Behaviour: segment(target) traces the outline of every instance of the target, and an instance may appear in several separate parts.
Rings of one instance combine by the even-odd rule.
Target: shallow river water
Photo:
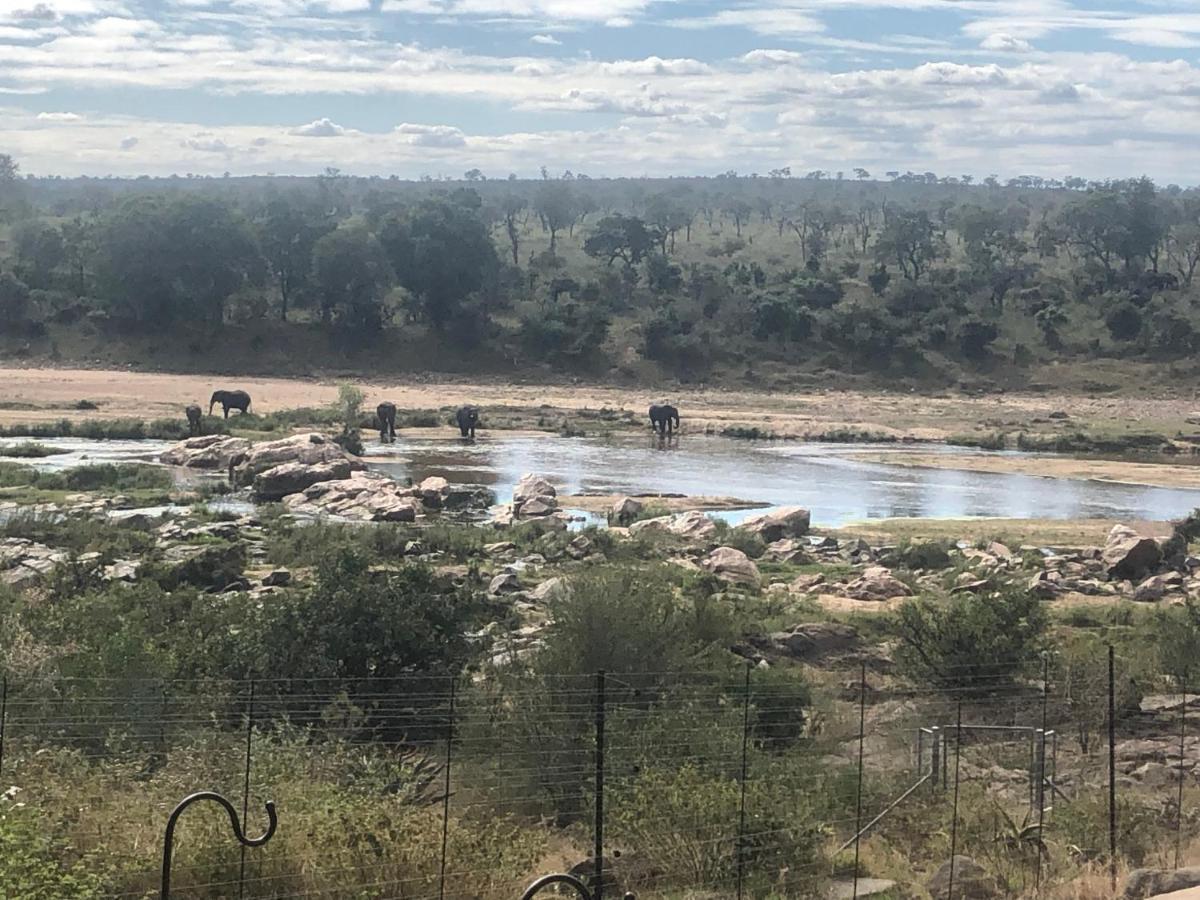
[[[373,435],[368,442],[368,465],[400,479],[442,475],[453,482],[482,485],[494,490],[500,503],[509,501],[516,481],[527,471],[545,475],[571,493],[667,493],[730,496],[765,506],[801,505],[811,509],[814,524],[830,526],[879,517],[959,517],[1172,519],[1200,507],[1200,491],[1134,486],[1016,474],[991,474],[891,465],[861,459],[865,451],[875,457],[906,448],[869,445],[750,442],[718,437],[683,435],[665,448],[652,437],[578,438],[493,432],[470,444],[443,432],[427,437],[402,436],[393,445],[380,445]],[[168,445],[157,441],[93,441],[63,439],[46,442],[71,452],[21,463],[55,470],[87,463],[152,460]],[[973,452],[923,444],[922,452]],[[752,512],[737,511],[718,514],[735,522]]]

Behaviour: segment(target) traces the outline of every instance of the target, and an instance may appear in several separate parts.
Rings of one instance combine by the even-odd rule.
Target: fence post
[[[1174,868],[1178,869],[1180,865],[1181,851],[1182,821],[1182,809],[1184,786],[1184,758],[1186,727],[1187,680],[1187,673],[1183,672],[1181,686],[1180,724],[1179,739],[1179,767],[1175,847]]]
[[[448,840],[448,820],[450,799],[452,751],[454,731],[456,693],[456,680],[452,678],[450,683],[449,698],[449,706],[446,733],[446,744],[444,762],[444,778],[443,815],[439,883],[439,900],[444,900],[445,892]]]
[[[0,683],[0,772],[2,772],[4,755],[7,708],[8,680],[6,675]]]
[[[254,711],[255,682],[252,678],[249,683],[249,690],[247,706],[247,720],[244,775],[242,813],[242,822],[247,821],[252,757],[252,746]],[[241,848],[239,874],[239,900],[244,897],[246,856],[246,845],[242,843]]]
[[[947,900],[953,900],[953,889],[955,870],[955,859],[957,851],[957,819],[959,795],[961,750],[962,701],[960,697],[957,703],[957,719],[955,737],[955,775],[951,837],[950,867],[948,881]]]
[[[931,739],[931,770],[932,776],[931,781],[933,790],[936,794],[940,767],[940,731],[939,727],[935,725],[931,729],[932,734]]]
[[[606,688],[604,670],[599,670],[595,677],[595,818],[594,827],[595,883],[593,893],[595,900],[603,900],[603,872],[604,868],[603,851],[604,846],[603,837],[604,813],[605,736]]]
[[[745,669],[743,707],[743,728],[741,758],[739,821],[736,852],[737,880],[737,899],[741,900],[743,893],[744,871],[744,845],[748,767],[748,750],[750,727],[750,681],[752,664],[748,661]]]
[[[1117,883],[1117,840],[1115,758],[1115,653],[1113,645],[1108,645],[1108,728],[1109,760],[1108,811],[1109,815],[1110,885],[1112,891],[1115,895]]]
[[[862,824],[864,758],[865,730],[866,682],[866,669],[865,662],[861,664],[860,675],[860,728],[858,752],[857,790],[856,805],[855,848],[854,873],[853,877],[852,900],[857,900],[860,859],[860,847]]]

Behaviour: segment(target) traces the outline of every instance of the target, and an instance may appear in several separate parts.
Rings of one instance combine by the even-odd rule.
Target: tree
[[[24,321],[28,312],[29,296],[29,289],[27,285],[10,273],[0,271],[0,321],[14,323]]]
[[[268,269],[279,293],[279,318],[286,323],[292,299],[297,292],[302,290],[312,272],[312,255],[315,242],[335,226],[312,205],[284,196],[268,202],[257,222],[261,245]]]
[[[553,254],[557,249],[557,236],[558,232],[571,226],[576,216],[574,195],[567,183],[547,180],[538,189],[534,202],[534,209],[541,221],[544,229],[550,234],[550,250]]]
[[[510,242],[513,267],[519,267],[520,263],[519,254],[520,226],[519,217],[528,205],[526,199],[514,193],[508,193],[501,202],[501,210],[506,232]]]
[[[1129,181],[1109,182],[1071,199],[1058,215],[1056,223],[1064,241],[1083,257],[1101,266],[1109,283],[1113,282],[1119,262],[1126,272],[1132,272],[1156,255],[1165,233],[1165,227],[1158,207],[1153,184],[1148,178]]]
[[[1105,323],[1113,339],[1124,342],[1133,340],[1141,333],[1143,322],[1141,311],[1130,300],[1120,300],[1110,309],[1105,318]]]
[[[53,286],[56,273],[65,260],[66,252],[61,231],[43,222],[31,221],[14,228],[13,241],[17,259],[16,269],[19,276],[29,285],[34,288],[46,289]]]
[[[927,212],[923,210],[913,211],[893,211],[880,232],[875,244],[876,255],[882,260],[894,260],[900,267],[905,278],[917,282],[934,261],[944,255],[944,245],[935,236],[934,227]]]
[[[605,260],[610,267],[617,258],[621,258],[629,268],[637,266],[651,249],[654,242],[653,236],[641,219],[635,217],[616,214],[600,219],[593,228],[591,235],[585,240],[584,251],[590,256]]]
[[[737,237],[741,238],[743,224],[748,220],[753,210],[753,208],[748,201],[740,197],[734,197],[727,200],[724,206],[724,212],[729,215],[734,219]]]
[[[390,217],[381,228],[380,239],[400,283],[411,293],[418,318],[428,321],[437,331],[445,331],[462,316],[471,313],[467,308],[468,300],[483,288],[486,280],[500,265],[488,227],[481,217],[479,197],[472,190],[422,201],[408,217]],[[463,330],[461,337],[468,340],[468,331]],[[469,334],[477,335],[473,327]]]
[[[693,215],[679,200],[669,194],[662,193],[652,196],[646,205],[646,221],[653,227],[660,251],[663,255],[674,251],[676,233],[691,224]]]
[[[376,237],[362,224],[346,224],[323,236],[314,244],[312,280],[318,293],[322,322],[328,325],[336,318],[351,327],[372,331],[381,328],[383,323],[382,299],[393,278],[386,254]]]
[[[0,154],[0,224],[14,222],[26,214],[28,210],[28,202],[25,195],[24,186],[19,179],[19,166],[11,155],[5,154]]]

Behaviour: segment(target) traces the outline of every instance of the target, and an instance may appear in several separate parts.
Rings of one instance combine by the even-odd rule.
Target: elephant
[[[380,442],[394,442],[396,435],[396,424],[397,408],[394,403],[385,401],[379,404],[377,408],[377,417],[380,424]]]
[[[201,435],[202,431],[202,425],[203,409],[197,404],[194,403],[187,406],[185,412],[189,428],[189,434],[193,436]]]
[[[650,405],[649,416],[653,429],[663,436],[671,435],[673,431],[679,429],[679,414],[677,408],[671,405],[664,404],[660,405]]]
[[[475,431],[479,421],[479,412],[478,408],[468,405],[459,409],[456,414],[456,420],[462,437],[475,439]]]
[[[211,415],[214,405],[221,404],[223,408],[224,416],[227,420],[231,409],[236,409],[244,414],[248,412],[251,404],[251,398],[249,394],[241,390],[230,391],[222,390],[213,391],[210,401],[209,415]]]

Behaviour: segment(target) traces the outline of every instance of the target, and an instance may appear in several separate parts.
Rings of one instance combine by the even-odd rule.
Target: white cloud
[[[134,149],[139,143],[139,139],[135,136],[127,136],[122,138],[119,145],[121,150],[126,151]]]
[[[993,33],[984,38],[980,43],[980,47],[985,50],[1012,53],[1027,53],[1033,51],[1033,46],[1027,41],[1005,33]]]
[[[562,42],[553,36],[548,34],[535,34],[530,38],[531,42],[543,45],[560,46]]]
[[[343,135],[348,131],[325,116],[305,125],[292,129],[289,133],[293,135],[308,137],[334,137]]]
[[[819,19],[801,10],[761,5],[739,8],[723,9],[711,15],[674,19],[669,22],[672,26],[688,29],[705,29],[734,27],[745,28],[758,34],[779,37],[819,34],[825,31],[825,24]]]
[[[55,122],[75,122],[80,121],[83,117],[75,113],[69,112],[42,112],[37,115],[38,121]]]
[[[190,149],[206,153],[216,153],[228,155],[232,149],[225,141],[207,134],[200,134],[183,140],[183,146]]]
[[[435,126],[407,123],[402,123],[395,128],[395,132],[403,137],[406,143],[416,146],[439,148],[450,148],[466,146],[465,134],[457,127],[439,125]]]

